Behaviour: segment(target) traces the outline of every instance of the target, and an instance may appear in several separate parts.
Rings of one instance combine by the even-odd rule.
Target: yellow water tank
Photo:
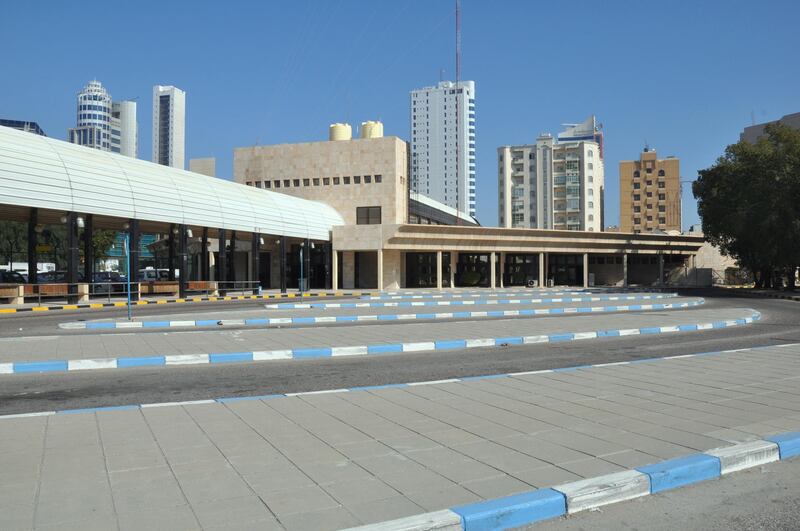
[[[383,137],[383,126],[382,122],[378,121],[366,121],[361,123],[360,138],[364,139],[371,138],[379,138]]]
[[[346,123],[334,123],[329,126],[329,140],[333,141],[344,140],[348,140],[352,139],[352,129],[350,125]]]

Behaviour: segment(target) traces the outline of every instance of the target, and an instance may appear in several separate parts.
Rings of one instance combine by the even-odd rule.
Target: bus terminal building
[[[92,234],[99,229],[121,231],[129,236],[131,281],[136,294],[168,293],[171,289],[182,297],[199,290],[220,291],[235,289],[381,289],[557,285],[580,286],[677,285],[699,278],[692,259],[703,244],[702,237],[661,235],[481,227],[474,218],[410,190],[408,144],[397,137],[366,138],[241,148],[234,150],[234,182],[96,150],[0,126],[0,221],[12,221],[27,234],[28,277],[25,286],[0,285],[0,301],[14,291],[27,297],[44,289],[36,275],[42,228],[55,225],[65,228],[63,277],[70,299],[87,298],[97,261],[92,252]],[[138,282],[142,234],[158,235],[151,247],[170,274],[167,279]]]

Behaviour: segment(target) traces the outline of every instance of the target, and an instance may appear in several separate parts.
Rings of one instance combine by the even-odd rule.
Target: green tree
[[[769,287],[774,284],[776,270],[787,277],[789,287],[793,289],[795,272],[800,262],[800,131],[778,124],[767,126],[764,137],[754,144],[743,142],[727,146],[724,155],[711,167],[700,171],[693,188],[705,235],[712,244],[719,246],[723,253],[734,258],[744,267],[752,271],[757,287]]]
[[[11,221],[0,221],[0,264],[5,265],[15,261],[20,261],[27,254],[27,234],[25,224]]]

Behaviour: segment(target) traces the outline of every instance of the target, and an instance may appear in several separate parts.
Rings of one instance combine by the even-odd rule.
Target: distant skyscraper
[[[39,125],[35,122],[27,121],[4,119],[0,119],[0,126],[8,127],[16,129],[22,131],[29,132],[43,136],[47,136],[46,135]]]
[[[185,92],[173,86],[164,86],[156,85],[153,89],[153,113],[152,160],[157,163],[177,168],[184,169],[185,135]]]
[[[111,128],[111,151],[134,158],[138,158],[138,126],[136,117],[137,109],[137,105],[135,101],[113,101],[112,105]]]
[[[111,133],[110,128],[112,102],[111,97],[99,81],[91,80],[77,96],[77,120],[76,127],[69,130],[69,142],[105,151],[110,151],[111,141]]]
[[[476,207],[475,184],[475,84],[472,80],[459,82],[458,88],[454,82],[444,81],[435,86],[411,91],[411,189],[474,217]]]
[[[113,102],[110,95],[98,80],[93,80],[77,95],[77,126],[68,130],[69,142],[105,151],[109,151],[132,157],[137,157],[138,129],[136,117],[136,103],[131,101]]]

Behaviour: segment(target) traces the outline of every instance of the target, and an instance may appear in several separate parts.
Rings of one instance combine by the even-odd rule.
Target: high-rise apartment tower
[[[655,151],[646,147],[641,153],[638,160],[619,161],[620,192],[620,232],[643,232],[681,230],[681,208],[680,167],[679,158],[669,157],[659,160]]]
[[[164,86],[156,85],[153,89],[153,113],[152,158],[153,162],[177,168],[184,169],[185,137],[185,92],[173,86]]]
[[[435,87],[427,87],[412,91],[410,100],[411,130],[411,193],[418,192],[469,215],[474,217],[476,205],[475,181],[475,81],[462,81],[458,83],[443,80]]]
[[[555,139],[549,134],[540,135],[535,144],[499,147],[498,154],[499,226],[507,228],[526,228],[568,230],[602,231],[604,220],[604,165],[602,153],[602,136],[593,116],[583,124],[571,125]]]

